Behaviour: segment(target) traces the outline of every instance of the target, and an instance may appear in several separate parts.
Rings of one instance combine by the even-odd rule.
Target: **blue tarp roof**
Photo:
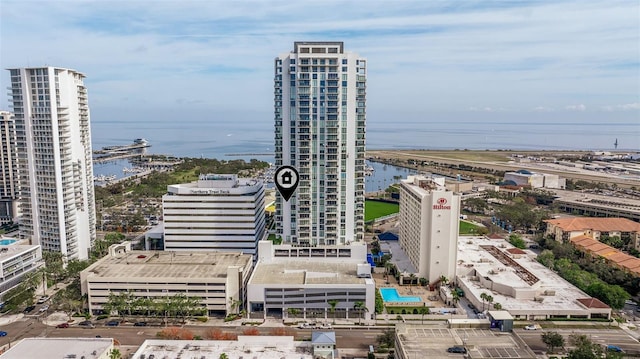
[[[378,235],[378,239],[381,240],[398,240],[398,236],[397,235],[390,232],[385,232],[383,233]]]

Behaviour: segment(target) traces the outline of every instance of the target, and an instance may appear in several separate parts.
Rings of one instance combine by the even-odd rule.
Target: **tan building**
[[[558,241],[569,241],[574,238],[580,236],[586,236],[599,241],[605,235],[611,237],[616,236],[620,237],[624,242],[628,241],[635,248],[640,250],[640,224],[631,220],[623,218],[605,218],[583,217],[575,217],[573,218],[563,218],[546,220],[547,226],[545,235],[552,236]]]
[[[251,255],[239,253],[197,251],[195,252],[182,251],[178,252],[130,251],[130,243],[110,246],[110,254],[81,272],[81,287],[83,295],[88,295],[89,309],[92,313],[101,312],[111,293],[132,292],[135,297],[152,298],[170,297],[180,294],[201,299],[201,304],[207,311],[209,315],[217,315],[226,314],[243,308],[232,308],[234,303],[244,303],[246,298],[245,289],[253,268],[253,259]]]
[[[634,275],[640,277],[640,258],[632,256],[587,236],[581,235],[570,239],[571,243],[578,249],[584,252],[592,254],[602,258],[610,264]]]
[[[446,189],[444,178],[429,178],[422,176],[410,176],[405,180],[401,180],[400,195],[400,206],[399,219],[400,223],[399,244],[408,257],[411,263],[417,270],[416,275],[428,279],[429,283],[434,283],[442,276],[454,279],[456,270],[457,240],[459,229],[460,203],[460,196]]]

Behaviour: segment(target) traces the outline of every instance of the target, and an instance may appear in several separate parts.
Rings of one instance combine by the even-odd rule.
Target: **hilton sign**
[[[437,203],[433,205],[433,210],[449,210],[451,209],[451,205],[447,205],[447,199],[443,198],[439,198],[437,201]]]

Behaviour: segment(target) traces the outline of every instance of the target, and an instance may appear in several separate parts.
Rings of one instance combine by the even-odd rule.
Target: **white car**
[[[45,305],[39,309],[39,312],[44,312],[48,310],[49,309],[49,305]]]
[[[537,326],[535,325],[528,325],[523,328],[526,330],[537,330]]]

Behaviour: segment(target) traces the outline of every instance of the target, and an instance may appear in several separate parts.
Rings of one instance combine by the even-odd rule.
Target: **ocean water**
[[[367,126],[367,149],[467,149],[576,150],[613,150],[615,140],[619,143],[618,150],[640,151],[640,119],[621,120],[595,119],[587,121],[551,120],[533,122],[529,121],[517,121],[505,119],[476,121],[462,120],[396,121],[382,122],[368,121]],[[148,149],[149,153],[174,155],[181,157],[200,157],[224,159],[245,159],[256,158],[273,163],[273,121],[225,121],[176,119],[141,121],[106,120],[99,117],[92,120],[92,138],[94,150],[109,145],[129,144],[136,138],[146,138],[152,147]]]

